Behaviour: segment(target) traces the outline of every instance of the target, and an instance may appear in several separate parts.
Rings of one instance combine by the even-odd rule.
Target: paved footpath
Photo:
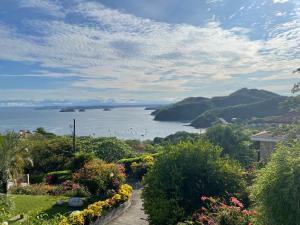
[[[114,220],[107,225],[148,225],[147,218],[143,210],[141,195],[141,189],[137,190],[135,190],[133,191],[132,202],[131,206],[119,217]]]

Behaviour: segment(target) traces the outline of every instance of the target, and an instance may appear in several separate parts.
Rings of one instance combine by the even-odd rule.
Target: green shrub
[[[227,198],[231,196],[241,197],[245,188],[245,183],[242,177],[242,170],[236,163],[228,159],[221,157],[221,149],[212,145],[206,141],[200,140],[194,143],[188,142],[166,147],[165,152],[157,158],[152,169],[148,172],[144,178],[144,189],[143,194],[145,211],[149,216],[150,224],[156,225],[163,224],[173,225],[189,216],[197,209],[201,208],[201,203],[198,199],[202,196],[215,196]]]
[[[64,170],[62,171],[56,171],[47,173],[46,178],[45,178],[47,183],[50,184],[59,184],[65,181],[73,179],[72,178],[72,171],[68,170]]]
[[[45,176],[45,174],[41,173],[39,174],[30,174],[30,183],[32,184],[36,184],[44,182]]]
[[[74,159],[70,166],[70,167],[72,171],[76,171],[83,167],[85,163],[92,160],[96,158],[95,154],[93,152],[89,152],[79,151],[81,152],[76,152],[75,155]]]
[[[150,156],[154,158],[158,157],[161,154],[159,153],[153,153],[155,154],[150,154],[142,155],[137,157],[122,159],[118,161],[118,163],[123,164],[127,175],[131,175],[132,174],[132,170],[131,165],[134,163],[139,163],[143,162],[143,160],[146,156]]]
[[[31,142],[28,147],[30,151],[31,156],[33,163],[33,168],[31,165],[27,165],[26,172],[30,173],[46,173],[52,171],[64,170],[69,169],[69,167],[74,158],[74,154],[71,139],[66,137],[57,137],[57,138],[45,140],[36,140]]]
[[[121,184],[125,181],[125,177],[124,168],[120,165],[114,164],[112,163],[108,164],[101,160],[93,160],[88,162],[79,170],[73,175],[74,179],[79,183],[87,187],[90,193],[97,195],[105,195],[109,191],[114,190],[114,191],[118,190]]]
[[[246,167],[252,164],[257,158],[254,150],[250,148],[250,137],[245,134],[238,129],[235,129],[230,126],[220,125],[215,125],[215,126],[208,128],[205,135],[208,140],[215,145],[217,145],[223,148],[222,154],[223,156],[227,155],[232,158],[239,161],[242,165]]]
[[[251,196],[257,207],[264,225],[297,225],[297,220],[299,223],[300,213],[300,142],[292,144],[280,145],[276,147],[276,152],[272,154],[271,160],[264,168],[260,170],[253,186]]]
[[[86,137],[78,140],[78,142],[79,146],[87,152],[94,152],[97,157],[107,162],[115,162],[121,159],[131,157],[133,156],[133,152],[131,148],[123,141],[116,138],[96,138]]]

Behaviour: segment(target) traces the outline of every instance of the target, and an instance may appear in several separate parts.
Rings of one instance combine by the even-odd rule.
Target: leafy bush
[[[74,179],[81,184],[85,185],[92,194],[97,195],[102,195],[106,193],[110,190],[118,190],[121,184],[125,181],[125,177],[124,168],[120,165],[110,163],[110,164],[106,163],[101,160],[93,160],[88,162],[79,170],[73,175]]]
[[[201,206],[199,199],[202,196],[217,196],[227,198],[234,195],[240,197],[245,189],[245,182],[243,181],[241,168],[234,162],[229,159],[221,158],[221,149],[212,145],[208,141],[200,140],[194,143],[188,142],[169,146],[165,149],[165,153],[158,157],[152,169],[148,172],[144,178],[145,187],[143,193],[145,211],[149,216],[150,224],[166,224],[171,225],[183,220]]]
[[[133,157],[133,152],[131,148],[123,141],[116,138],[93,138],[89,137],[87,138],[82,138],[78,140],[80,146],[82,146],[81,148],[85,150],[87,152],[94,152],[97,157],[107,162],[115,162],[123,158]]]
[[[191,133],[184,131],[180,131],[173,134],[172,134],[164,138],[157,137],[153,139],[154,144],[164,145],[165,144],[174,144],[185,141],[194,141],[200,138],[200,134],[195,133]]]
[[[299,221],[300,215],[300,142],[292,144],[280,145],[276,148],[276,152],[272,154],[271,161],[266,166],[266,167],[260,170],[253,186],[251,196],[259,211],[264,224],[269,225],[297,225],[296,221]]]
[[[46,178],[46,182],[49,184],[59,184],[65,181],[72,179],[72,172],[69,170],[64,170],[62,171],[56,171],[47,173]]]
[[[53,139],[36,140],[30,143],[29,148],[32,160],[33,160],[33,167],[27,165],[26,172],[30,173],[34,172],[39,173],[46,173],[52,171],[56,171],[69,169],[69,167],[74,158],[74,154],[71,139],[66,137],[58,137]]]
[[[152,169],[152,167],[154,163],[154,157],[150,155],[145,155],[141,162],[137,163],[138,162],[133,162],[131,165],[131,167],[132,175],[136,178],[140,180],[141,180],[144,175],[148,172],[151,167]]]
[[[44,173],[41,173],[37,174],[30,174],[30,182],[31,184],[35,184],[42,183],[43,182],[45,178],[45,174]]]
[[[79,151],[81,152],[76,152],[75,155],[74,159],[70,166],[72,171],[76,171],[83,167],[83,165],[89,161],[90,161],[96,158],[95,154],[93,152],[89,152]]]
[[[254,150],[250,148],[250,141],[249,136],[245,135],[244,133],[237,129],[233,129],[233,128],[229,126],[220,125],[216,125],[207,129],[206,136],[209,141],[216,145],[218,145],[223,148],[222,155],[227,155],[234,159],[238,160],[243,166],[248,166],[256,160],[256,155]]]
[[[131,175],[132,173],[132,167],[131,167],[133,163],[137,163],[138,164],[142,162],[145,157],[150,157],[148,156],[155,158],[159,156],[161,154],[159,153],[153,153],[155,154],[150,154],[138,156],[138,157],[122,159],[118,161],[118,163],[123,164],[125,168],[126,174]]]

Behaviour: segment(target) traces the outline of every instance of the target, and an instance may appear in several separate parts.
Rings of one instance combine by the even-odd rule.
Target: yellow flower
[[[150,163],[154,161],[154,158],[150,155],[148,155],[143,158],[143,162]]]
[[[73,225],[84,225],[85,219],[84,221],[84,216],[82,212],[77,212],[75,213],[70,215],[69,218],[69,222]]]

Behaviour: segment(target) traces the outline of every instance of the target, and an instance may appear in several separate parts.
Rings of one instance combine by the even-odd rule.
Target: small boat
[[[110,110],[112,109],[107,107],[102,110],[104,111],[112,111]]]
[[[85,112],[85,109],[83,108],[81,108],[77,111],[80,112]]]

